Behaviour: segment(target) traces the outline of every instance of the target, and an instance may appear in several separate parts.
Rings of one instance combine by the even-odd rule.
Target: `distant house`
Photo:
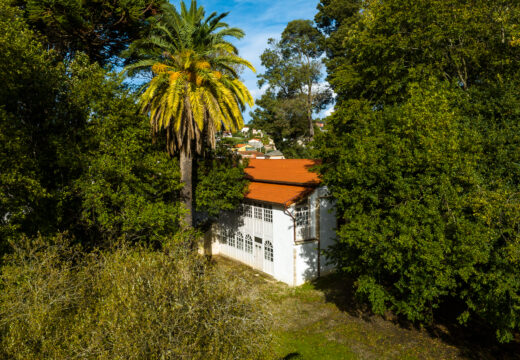
[[[238,144],[235,148],[238,152],[255,151],[257,150],[253,147],[247,144]]]
[[[263,159],[266,159],[267,157],[264,153],[254,150],[251,151],[247,150],[245,151],[240,151],[237,153],[243,157],[241,158]]]
[[[228,131],[224,131],[222,137],[225,138],[230,138],[232,137],[232,133]]]
[[[261,140],[256,138],[254,138],[250,140],[249,139],[248,144],[251,146],[257,149],[259,149],[263,147],[263,144]]]
[[[241,129],[241,133],[243,134],[247,134],[249,132],[250,128],[246,126],[245,126]]]
[[[266,144],[268,145],[264,145],[264,148],[266,152],[268,152],[276,150],[276,148],[274,144]]]
[[[312,160],[292,159],[288,160],[263,160],[251,159],[245,171],[250,182],[248,193],[239,211],[223,213],[213,231],[213,236],[210,248],[213,254],[219,254],[239,261],[273,276],[277,280],[296,286],[316,277],[321,273],[330,270],[323,257],[321,250],[329,247],[333,242],[336,224],[333,201],[315,173],[309,170],[316,162]]]
[[[267,155],[269,158],[270,159],[276,160],[281,159],[285,159],[285,158],[282,152],[278,150],[274,150],[267,153]]]

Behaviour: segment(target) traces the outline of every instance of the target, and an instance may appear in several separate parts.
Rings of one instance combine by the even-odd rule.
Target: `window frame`
[[[246,233],[244,245],[244,249],[246,253],[251,254],[253,253],[253,239],[251,235],[247,234]]]
[[[236,248],[240,250],[244,250],[244,237],[242,233],[241,232],[237,232],[236,237]]]
[[[270,262],[274,262],[274,248],[272,242],[268,240],[267,239],[264,243],[264,260],[266,260]]]

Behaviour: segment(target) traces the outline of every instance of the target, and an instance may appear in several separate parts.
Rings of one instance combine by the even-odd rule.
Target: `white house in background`
[[[271,151],[266,154],[269,158],[270,159],[277,160],[281,159],[285,159],[285,158],[282,152],[278,150],[274,150],[272,151]]]
[[[250,181],[249,190],[239,211],[224,213],[214,228],[211,248],[212,254],[219,254],[239,261],[273,276],[277,280],[296,286],[315,278],[330,269],[321,253],[321,249],[328,248],[333,242],[335,235],[336,219],[334,211],[334,201],[329,197],[327,189],[321,185],[318,176],[309,169],[317,163],[313,160],[290,159],[278,160],[263,160],[251,159],[245,171]]]
[[[249,132],[250,128],[248,126],[244,126],[241,130],[242,135],[243,134],[247,134]]]
[[[263,137],[264,135],[262,131],[263,130],[252,129],[252,132],[253,136],[258,136]]]
[[[248,142],[249,145],[257,149],[259,149],[263,147],[263,144],[261,140],[260,139],[252,138],[254,139],[250,139]]]

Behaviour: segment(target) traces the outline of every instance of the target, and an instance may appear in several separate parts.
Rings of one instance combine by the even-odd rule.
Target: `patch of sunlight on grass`
[[[275,353],[282,359],[314,360],[341,360],[358,359],[358,357],[345,345],[326,339],[322,334],[312,333],[308,333],[304,331],[290,331],[286,332],[277,332],[274,334],[275,342]]]

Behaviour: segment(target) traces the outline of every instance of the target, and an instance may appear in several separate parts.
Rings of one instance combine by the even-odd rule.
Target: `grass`
[[[373,315],[365,307],[354,300],[351,283],[336,275],[330,275],[310,284],[292,288],[246,266],[224,258],[216,257],[216,261],[221,268],[246,279],[251,291],[258,292],[264,301],[266,310],[270,313],[273,325],[274,359],[336,360],[363,359],[511,359],[520,358],[520,349],[517,343],[498,349],[488,346],[489,342],[477,343],[453,336],[453,331],[460,331],[438,325],[434,331],[401,324],[390,314],[385,318]]]

